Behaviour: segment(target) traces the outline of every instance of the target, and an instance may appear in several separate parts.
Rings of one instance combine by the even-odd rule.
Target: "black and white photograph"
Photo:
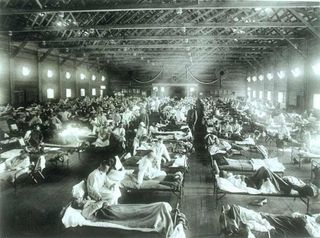
[[[320,0],[0,0],[0,238],[259,238],[303,238],[320,237]]]

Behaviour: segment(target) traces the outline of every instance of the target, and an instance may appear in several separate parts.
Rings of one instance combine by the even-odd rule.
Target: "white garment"
[[[121,195],[121,193],[119,187],[116,182],[112,180],[107,176],[105,172],[102,172],[98,169],[95,170],[89,174],[87,181],[87,183],[88,195],[95,199],[101,198],[100,199],[108,201],[110,205],[118,204],[118,200]],[[111,188],[114,183],[114,188]]]
[[[261,214],[252,210],[247,209],[239,206],[240,210],[240,218],[242,222],[248,226],[250,230],[258,231],[263,232],[267,232],[271,230],[271,229],[275,229],[269,222],[260,215]]]
[[[146,156],[145,156],[137,162],[139,170],[138,174],[138,178],[137,180],[139,185],[141,185],[143,181],[143,179],[147,179],[147,180],[162,176],[166,176],[166,172],[162,171],[157,167],[156,162],[157,161],[152,161],[151,159]]]

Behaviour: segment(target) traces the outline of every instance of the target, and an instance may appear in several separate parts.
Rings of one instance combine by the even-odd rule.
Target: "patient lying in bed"
[[[229,236],[234,235],[238,237],[248,237],[252,238],[256,235],[262,236],[262,234],[266,234],[266,237],[320,237],[320,214],[311,216],[295,213],[290,216],[259,213],[236,205],[231,205],[231,207],[228,206],[226,210],[223,211],[220,217],[220,220],[222,231]]]
[[[171,216],[171,207],[168,203],[162,202],[147,204],[126,204],[108,206],[110,205],[106,202],[102,202],[104,201],[97,202],[90,200],[78,199],[73,202],[71,206],[75,209],[81,209],[82,216],[88,220],[95,221],[105,221],[130,228],[148,228],[153,229],[158,232],[162,232],[168,234],[172,232],[173,228],[173,224]]]
[[[304,197],[308,196],[312,197],[316,196],[318,192],[316,186],[312,185],[308,185],[299,179],[291,176],[281,177],[275,173],[264,167],[260,167],[252,176],[236,175],[222,171],[221,176],[224,178],[218,178],[218,184],[221,189],[232,192],[247,192],[252,194],[267,193],[276,193],[291,194],[297,193],[301,196]]]
[[[110,203],[106,201],[95,201],[90,199],[86,199],[86,185],[84,181],[81,181],[80,183],[74,186],[72,192],[74,199],[64,212],[62,222],[66,228],[80,226],[89,226],[109,228],[114,228],[126,230],[132,230],[146,232],[157,232],[165,234],[165,237],[176,238],[182,238],[181,233],[184,234],[184,231],[179,231],[180,236],[172,236],[177,232],[173,230],[172,207],[167,202],[161,202],[146,204],[124,204],[110,205]]]

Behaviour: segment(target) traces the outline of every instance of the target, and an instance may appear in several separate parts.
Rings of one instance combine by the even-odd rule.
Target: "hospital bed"
[[[216,159],[215,157],[211,156],[211,166],[213,170],[212,170],[214,173],[214,169],[216,165],[220,170],[224,170],[224,171],[241,173],[242,174],[253,173],[263,166],[271,170],[271,171],[283,176],[284,174],[285,168],[283,164],[276,158],[262,159],[229,159],[231,158]]]
[[[320,162],[320,156],[319,154],[315,154],[310,152],[303,151],[301,148],[297,147],[292,147],[291,150],[291,161],[293,162],[297,161],[300,169],[301,166],[301,162],[304,160],[319,160]]]
[[[133,193],[145,193],[147,194],[161,192],[169,192],[175,195],[177,199],[177,204],[181,203],[183,193],[184,181],[184,177],[182,173],[178,172],[174,174],[169,174],[166,176],[161,176],[153,179],[147,180],[143,180],[142,184],[139,185],[137,182],[137,171],[128,170],[121,183],[120,187],[124,189],[128,194]]]
[[[184,174],[188,171],[189,167],[188,158],[185,154],[170,154],[171,160],[170,162],[163,163],[161,166],[161,168],[165,171],[169,173],[173,173],[179,171],[183,173]],[[137,162],[143,157],[140,156],[132,156],[132,157],[125,159],[122,160],[122,164],[123,164],[125,168],[130,169],[136,169],[138,166]]]
[[[107,235],[110,236],[114,235],[116,237],[155,237],[178,238],[184,238],[185,236],[184,230],[187,222],[184,215],[178,210],[179,203],[174,210],[169,203],[163,202],[159,202],[151,204],[143,204],[147,207],[154,206],[163,208],[159,211],[154,211],[149,215],[157,216],[156,221],[153,227],[133,227],[122,222],[118,222],[117,219],[108,221],[109,220],[88,220],[81,214],[81,210],[72,207],[70,201],[62,210],[60,214],[63,225],[67,228],[83,227],[100,228],[107,228],[108,230]],[[83,180],[72,188],[73,198],[86,197],[87,193],[85,180]],[[115,205],[115,206],[126,207],[135,206],[134,204]],[[162,225],[167,223],[167,226]],[[153,219],[149,217],[148,219]],[[163,229],[167,228],[167,230]]]
[[[244,209],[241,207],[233,204],[229,210],[228,210],[223,206],[219,217],[220,233],[227,237],[248,238],[248,230],[243,226],[245,225],[250,228],[250,233],[256,238],[264,238],[287,237],[319,237],[320,229],[320,224],[316,224],[316,220],[320,215],[320,214],[306,215],[295,213],[289,216],[281,214],[274,214],[258,212],[244,208],[248,216],[244,217],[246,215],[241,215],[238,209]],[[292,220],[289,218],[297,218],[304,215],[305,219],[305,223],[299,222],[303,219]],[[307,221],[309,229],[307,229],[305,224]]]
[[[218,207],[219,201],[228,194],[236,195],[249,196],[277,197],[290,198],[294,199],[298,198],[306,205],[307,213],[309,210],[310,202],[310,198],[308,197],[304,197],[300,196],[297,192],[293,191],[289,194],[285,194],[280,192],[270,191],[266,190],[266,191],[261,192],[258,190],[251,188],[247,189],[250,191],[247,191],[241,188],[239,188],[230,183],[227,179],[220,177],[220,170],[216,162],[217,161],[213,161],[213,165],[214,169],[213,175],[214,195],[215,195],[216,207]]]

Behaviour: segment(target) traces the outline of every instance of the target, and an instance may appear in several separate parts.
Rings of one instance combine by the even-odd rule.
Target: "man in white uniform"
[[[108,162],[109,161],[103,160],[98,168],[94,170],[94,171],[90,173],[87,179],[87,185],[88,195],[93,199],[97,201],[101,201],[102,200],[107,201],[109,205],[114,205],[118,204],[118,200],[121,196],[121,193],[119,187],[116,182],[115,182],[108,177],[108,173],[112,170]]]

